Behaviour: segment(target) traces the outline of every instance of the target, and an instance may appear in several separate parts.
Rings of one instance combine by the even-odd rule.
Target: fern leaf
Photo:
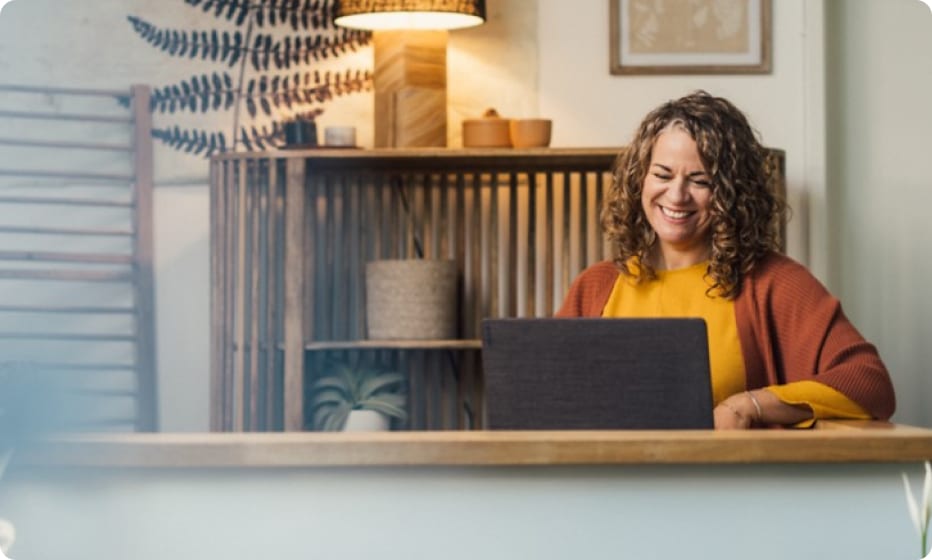
[[[217,30],[205,31],[182,31],[175,29],[159,29],[147,22],[134,16],[128,16],[128,19],[138,34],[150,44],[171,56],[195,58],[199,56],[203,60],[210,60],[216,62],[226,62],[232,66],[242,55],[243,46],[242,33],[234,30],[231,41],[226,31],[222,36]]]
[[[204,13],[212,14],[214,17],[221,18],[231,21],[236,17],[236,25],[242,25],[242,21],[247,17],[250,7],[248,0],[185,0],[186,4],[196,7],[201,7]]]
[[[205,112],[211,107],[218,110],[224,98],[230,91],[228,84],[232,86],[232,80],[226,72],[221,76],[215,73],[210,79],[206,75],[194,76],[177,84],[168,85],[154,91],[151,98],[153,111],[162,113],[173,112],[178,109],[187,109],[192,112]]]
[[[241,127],[239,138],[247,150],[252,150],[254,146],[259,149],[263,149],[277,147],[281,142],[282,132],[280,127],[276,122],[271,129],[264,126],[259,130],[254,126],[247,128]]]
[[[207,133],[206,131],[193,129],[189,130],[181,130],[177,125],[171,128],[159,129],[155,127],[152,131],[153,137],[174,149],[188,153],[209,156],[217,152],[222,152],[226,150],[226,142],[222,133],[215,132]]]

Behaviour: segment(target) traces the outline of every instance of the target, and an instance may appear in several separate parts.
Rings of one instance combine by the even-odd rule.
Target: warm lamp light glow
[[[481,24],[485,21],[480,17],[473,15],[443,12],[380,12],[342,16],[334,19],[336,25],[345,27],[369,30],[446,30],[458,29],[476,26]]]
[[[470,27],[482,24],[485,20],[485,0],[341,0],[337,3],[334,22],[340,26],[372,30],[446,30]]]

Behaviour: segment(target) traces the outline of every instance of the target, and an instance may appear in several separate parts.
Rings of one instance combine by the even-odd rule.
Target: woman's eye
[[[693,179],[693,183],[699,186],[707,188],[711,186],[710,182],[706,180],[699,180]]]
[[[652,174],[657,178],[661,180],[669,180],[673,177],[671,175],[656,173]]]

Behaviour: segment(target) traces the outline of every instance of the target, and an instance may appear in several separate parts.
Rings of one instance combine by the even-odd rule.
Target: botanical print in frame
[[[611,29],[610,52],[611,74],[732,74],[769,73],[771,69],[771,0],[609,0]]]

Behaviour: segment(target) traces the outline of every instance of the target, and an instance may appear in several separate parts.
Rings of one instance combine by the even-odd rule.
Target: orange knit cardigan
[[[774,253],[765,258],[746,276],[734,306],[748,389],[752,389],[804,380],[816,380],[837,390],[860,405],[876,419],[888,420],[895,410],[895,398],[891,379],[874,346],[866,341],[844,315],[839,301],[801,265],[782,255]],[[573,283],[557,317],[600,317],[620,272],[611,261],[604,261],[587,268]]]

